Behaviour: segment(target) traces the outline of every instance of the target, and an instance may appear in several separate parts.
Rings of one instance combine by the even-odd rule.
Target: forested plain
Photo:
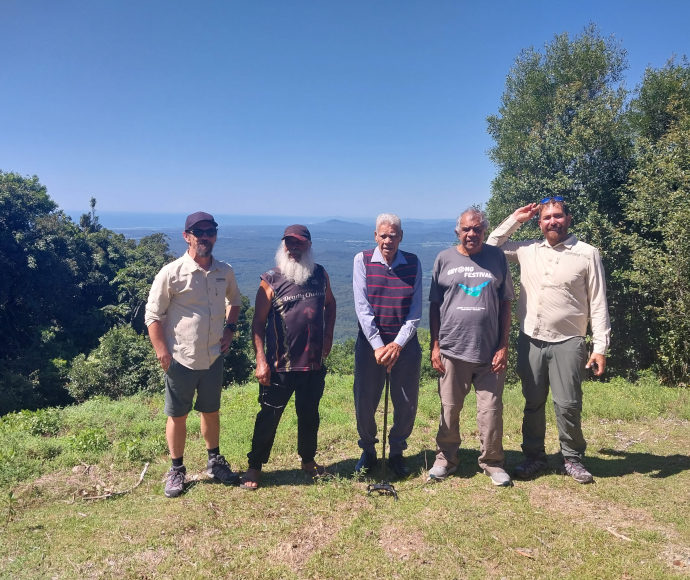
[[[526,49],[516,58],[495,114],[488,117],[488,130],[495,142],[490,155],[498,169],[486,210],[494,226],[517,207],[553,194],[567,197],[573,212],[573,233],[601,249],[607,275],[608,295],[613,331],[607,376],[631,378],[648,371],[669,386],[687,387],[690,373],[690,66],[686,58],[671,58],[663,68],[647,70],[634,88],[625,87],[622,78],[627,65],[624,47],[591,26],[575,37],[559,34],[543,49]],[[143,326],[143,308],[151,281],[161,266],[175,257],[165,235],[157,232],[135,240],[100,225],[95,198],[80,219],[73,220],[52,200],[38,176],[22,176],[7,169],[0,172],[0,327],[3,337],[0,353],[0,414],[67,405],[100,394],[115,398],[139,392],[161,390],[162,376]],[[238,338],[226,360],[225,385],[244,383],[250,377],[253,359],[249,341],[250,299],[245,297]],[[329,365],[337,373],[351,369],[352,340],[336,346]],[[342,304],[351,301],[348,267],[333,272]],[[425,247],[425,278],[429,276],[434,255],[440,247]],[[446,223],[438,229],[439,246],[453,243]],[[521,237],[537,237],[536,225],[528,224],[518,232]],[[360,248],[342,248],[344,264]],[[339,316],[352,316],[350,309],[341,309]],[[260,258],[269,266],[271,255]],[[333,222],[329,227],[351,227]]]

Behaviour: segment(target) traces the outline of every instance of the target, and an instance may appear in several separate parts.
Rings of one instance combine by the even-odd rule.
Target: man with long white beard
[[[301,457],[301,469],[311,477],[322,476],[326,470],[315,462],[319,421],[319,404],[323,394],[326,370],[323,361],[331,350],[336,314],[336,305],[327,273],[321,265],[314,263],[311,253],[311,234],[304,225],[291,225],[286,228],[275,257],[276,267],[262,274],[260,286],[257,292],[252,328],[256,362],[255,375],[259,382],[259,403],[261,408],[256,418],[251,450],[248,454],[248,469],[241,479],[241,488],[254,490],[258,488],[263,464],[267,463],[281,416],[293,393],[298,421],[298,453]]]

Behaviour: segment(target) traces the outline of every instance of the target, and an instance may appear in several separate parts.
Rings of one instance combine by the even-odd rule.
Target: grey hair
[[[375,229],[378,231],[380,225],[385,224],[389,224],[395,227],[402,232],[401,221],[397,215],[389,213],[383,213],[377,216]]]
[[[459,235],[461,230],[461,224],[462,218],[466,215],[471,215],[478,216],[480,220],[480,224],[484,230],[489,230],[489,222],[485,212],[481,210],[476,207],[470,207],[463,211],[457,219],[455,231],[456,235]]]

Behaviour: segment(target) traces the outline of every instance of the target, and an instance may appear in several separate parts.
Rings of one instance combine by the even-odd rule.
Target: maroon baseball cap
[[[215,221],[212,215],[208,213],[199,211],[194,213],[187,216],[185,223],[185,230],[189,230],[193,228],[197,223],[204,221],[208,221],[212,223],[215,228],[219,225]]]
[[[311,236],[309,231],[306,226],[297,224],[286,227],[282,240],[288,237],[293,237],[298,239],[302,241],[311,241]]]

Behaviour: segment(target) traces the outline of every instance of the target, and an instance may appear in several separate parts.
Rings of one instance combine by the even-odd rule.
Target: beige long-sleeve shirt
[[[588,323],[592,325],[593,353],[606,355],[610,339],[610,323],[606,295],[605,277],[600,255],[597,249],[571,235],[553,247],[545,240],[507,241],[509,236],[522,226],[511,214],[488,236],[487,243],[501,247],[509,261],[520,263],[521,286],[518,304],[518,313],[521,331],[533,338],[549,342],[559,342],[573,337],[586,335]]]
[[[160,321],[164,328],[165,338],[170,354],[179,363],[193,370],[206,370],[221,354],[221,341],[224,329],[227,306],[241,306],[241,296],[232,267],[224,262],[213,259],[209,271],[200,267],[186,252],[182,257],[164,266],[156,276],[149,293],[144,322],[148,326],[155,321]]]

